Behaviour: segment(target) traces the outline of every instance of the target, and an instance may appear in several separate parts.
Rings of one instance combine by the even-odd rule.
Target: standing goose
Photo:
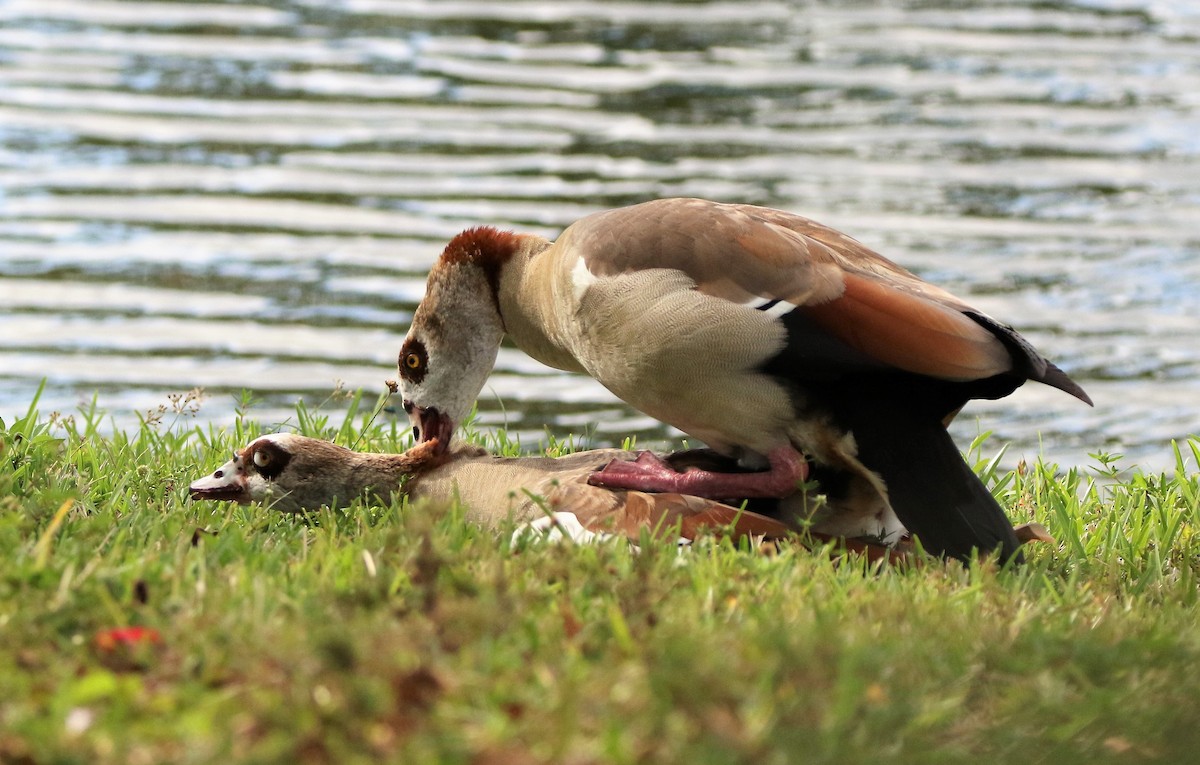
[[[528,355],[555,368],[588,374],[634,407],[764,471],[738,474],[692,470],[680,473],[648,453],[634,462],[615,462],[592,477],[594,484],[721,497],[784,496],[811,473],[827,493],[896,514],[931,553],[968,559],[973,550],[1015,556],[1018,544],[1010,521],[959,453],[944,427],[969,399],[1004,397],[1031,378],[1091,403],[1086,393],[1015,331],[829,227],[781,210],[692,199],[664,199],[590,215],[568,227],[556,241],[484,227],[468,229],[451,240],[430,271],[427,289],[398,357],[404,401],[419,439],[445,445],[483,387],[505,333]]]

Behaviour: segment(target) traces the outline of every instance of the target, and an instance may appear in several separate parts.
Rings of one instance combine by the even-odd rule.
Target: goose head
[[[438,453],[446,453],[455,428],[466,418],[493,367],[504,332],[498,297],[502,269],[520,245],[521,236],[487,227],[468,229],[451,240],[430,271],[425,295],[417,309],[397,361],[405,412],[409,415],[417,442],[437,442]]]

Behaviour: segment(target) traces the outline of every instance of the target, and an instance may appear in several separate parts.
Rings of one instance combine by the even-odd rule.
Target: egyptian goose
[[[540,457],[499,458],[473,447],[458,447],[446,456],[435,456],[428,443],[401,454],[356,452],[323,440],[285,433],[262,436],[234,453],[233,458],[209,475],[190,484],[189,493],[193,500],[221,500],[241,503],[268,502],[272,508],[290,513],[339,504],[367,494],[386,501],[403,494],[414,500],[460,501],[469,520],[492,528],[509,519],[519,522],[553,520],[558,527],[607,534],[623,534],[636,541],[644,530],[656,535],[676,531],[686,540],[692,540],[701,528],[732,528],[733,534],[783,538],[802,526],[797,518],[790,523],[703,498],[675,494],[612,490],[587,484],[588,476],[611,461],[635,458],[633,453],[615,449],[581,452],[558,458]],[[879,531],[869,526],[864,530],[874,537]]]
[[[605,486],[723,497],[784,496],[806,478],[816,478],[834,501],[849,497],[865,512],[894,512],[930,552],[967,559],[975,549],[1014,556],[1018,543],[1009,519],[965,462],[944,427],[970,398],[1002,398],[1030,379],[1054,386],[1090,404],[1087,394],[1015,331],[833,229],[781,210],[692,199],[664,199],[590,215],[569,226],[556,241],[479,226],[453,237],[435,263],[398,359],[404,403],[419,439],[446,445],[483,386],[505,334],[530,356],[555,368],[589,374],[630,405],[764,471],[736,474],[695,469],[680,473],[652,455],[613,463],[590,479]]]

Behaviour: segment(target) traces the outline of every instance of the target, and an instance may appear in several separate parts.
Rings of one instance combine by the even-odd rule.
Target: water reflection
[[[23,411],[42,377],[50,379],[41,407],[68,411],[95,391],[120,423],[163,402],[168,392],[204,385],[214,394],[200,416],[227,423],[242,387],[263,393],[263,418],[282,417],[296,396],[323,402],[336,380],[380,391],[440,243],[467,225],[484,222],[552,234],[593,210],[662,196],[689,195],[781,206],[837,226],[1020,328],[1089,389],[1099,406],[1083,411],[1063,395],[1030,386],[1008,400],[974,406],[957,427],[963,436],[989,428],[1018,455],[1043,451],[1066,464],[1086,464],[1088,451],[1110,448],[1157,467],[1169,464],[1167,441],[1199,430],[1200,208],[1200,17],[1187,2],[1001,2],[965,9],[954,3],[819,5],[795,2],[427,2],[389,0],[235,3],[8,0],[0,11],[0,417]],[[546,434],[587,433],[599,444],[636,434],[643,443],[672,435],[614,400],[593,381],[558,374],[506,348],[481,403],[481,423],[504,424],[531,445]]]

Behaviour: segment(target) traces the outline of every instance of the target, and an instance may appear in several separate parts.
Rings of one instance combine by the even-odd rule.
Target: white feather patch
[[[593,532],[582,525],[576,514],[568,512],[555,512],[550,515],[536,519],[517,528],[513,533],[510,544],[515,546],[518,542],[525,541],[562,542],[568,539],[577,544],[594,544],[617,538],[619,536],[603,532]],[[676,544],[681,547],[690,546],[692,541],[683,537],[677,537]],[[641,548],[631,543],[630,547],[636,552]]]
[[[591,544],[614,538],[611,534],[590,531],[581,524],[576,514],[568,512],[556,512],[550,515],[536,519],[519,527],[513,534],[512,541],[513,546],[523,539],[536,539],[549,542],[560,542],[568,539],[577,544]]]
[[[588,288],[597,281],[597,277],[588,269],[585,261],[581,256],[577,261],[572,271],[571,279],[574,290],[574,297],[577,302],[581,299]]]

